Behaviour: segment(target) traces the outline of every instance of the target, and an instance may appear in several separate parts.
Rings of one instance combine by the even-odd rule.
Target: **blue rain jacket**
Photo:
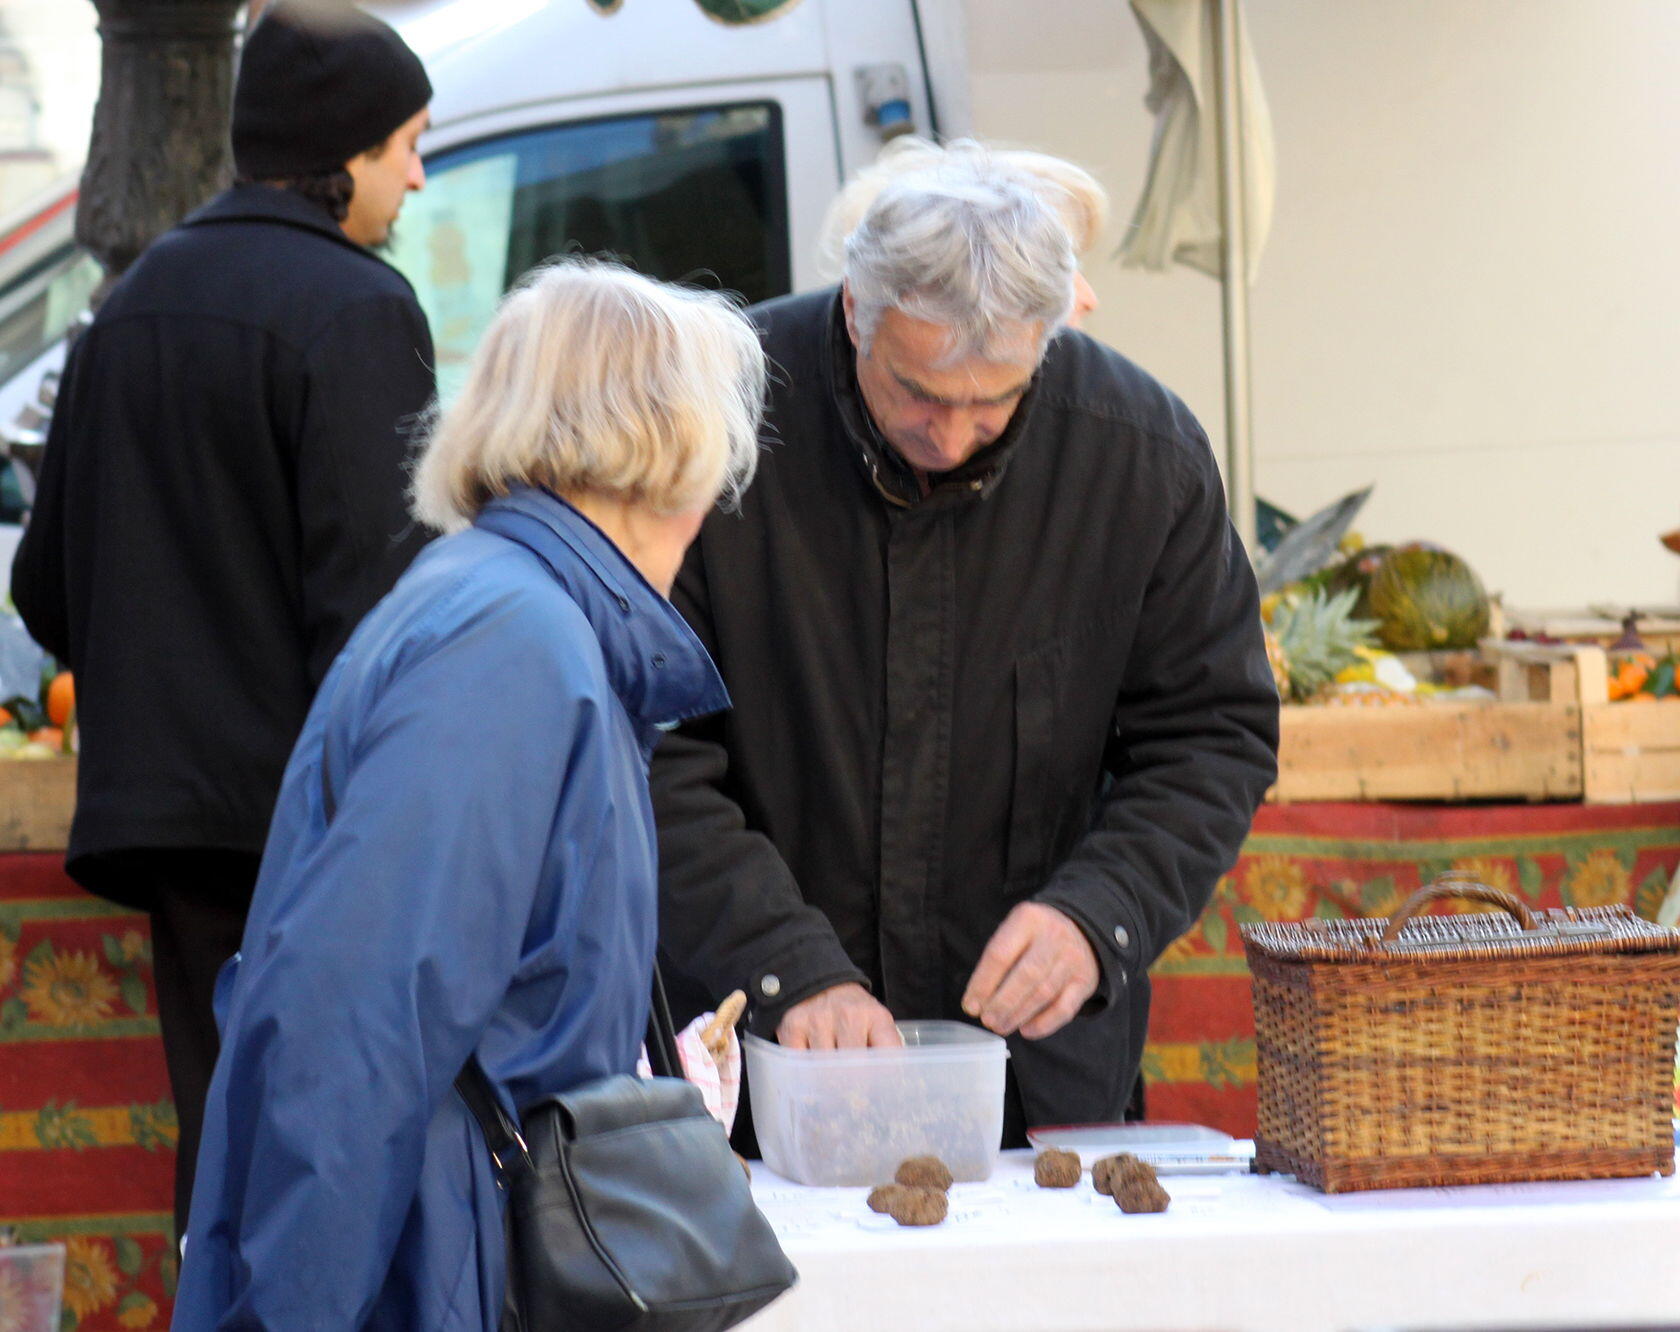
[[[505,1266],[500,1202],[484,1140],[451,1084],[474,1050],[509,1109],[591,1078],[633,1071],[646,1026],[656,929],[656,850],[645,772],[660,727],[728,706],[721,679],[694,634],[602,533],[561,499],[527,489],[487,505],[473,529],[434,542],[361,625],[325,679],[286,771],[240,953],[220,977],[216,1002],[224,1040],[210,1089],[174,1328],[495,1329]]]

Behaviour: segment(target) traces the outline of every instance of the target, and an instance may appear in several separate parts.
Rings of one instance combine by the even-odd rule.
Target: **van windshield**
[[[7,381],[64,338],[70,327],[87,307],[90,296],[103,277],[103,269],[89,253],[69,243],[0,289],[0,382]]]
[[[432,327],[441,398],[451,398],[500,295],[526,270],[550,257],[569,253],[615,256],[650,276],[735,291],[752,303],[789,291],[790,275],[780,113],[773,103],[760,102],[579,121],[507,135],[438,154],[427,161],[427,189],[409,200],[395,228],[388,258],[412,281]]]
[[[0,525],[19,523],[33,495],[14,461],[4,456],[10,449],[25,457],[44,442],[47,409],[40,399],[43,375],[57,367],[64,338],[87,307],[89,298],[102,279],[104,271],[94,258],[67,238],[65,242],[9,278],[0,289]],[[8,565],[0,565],[0,592],[5,588]]]

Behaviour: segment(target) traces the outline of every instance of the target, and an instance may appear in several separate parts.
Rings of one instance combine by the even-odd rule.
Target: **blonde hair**
[[[411,507],[416,519],[447,532],[469,525],[483,504],[519,485],[542,486],[564,495],[596,492],[670,514],[724,500],[735,503],[755,473],[766,370],[757,335],[741,311],[721,295],[659,283],[610,262],[568,257],[533,269],[507,294],[473,356],[458,399],[434,415],[412,480]]]
[[[1092,250],[1107,223],[1109,208],[1108,194],[1089,172],[1070,162],[1032,150],[991,148],[973,139],[956,140],[943,147],[927,139],[908,134],[888,141],[872,164],[857,172],[830,204],[819,229],[817,247],[820,271],[830,279],[837,279],[844,273],[845,243],[889,183],[908,174],[931,171],[958,164],[985,164],[1000,171],[1017,173],[1054,210],[1067,231],[1076,256]]]

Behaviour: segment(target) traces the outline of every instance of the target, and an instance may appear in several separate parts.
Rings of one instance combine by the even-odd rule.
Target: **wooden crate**
[[[1653,803],[1680,799],[1680,701],[1607,702],[1608,664],[1605,652],[1595,647],[1546,647],[1504,644],[1494,649],[1499,663],[1501,697],[1548,698],[1580,706],[1583,800],[1591,804]]]
[[[1583,700],[1601,703],[1607,696],[1607,666],[1604,651],[1591,647],[1491,643],[1485,651],[1499,701],[1436,703],[1394,707],[1284,707],[1278,782],[1268,798],[1278,801],[1345,800],[1580,800],[1584,794]]]
[[[1587,707],[1607,703],[1609,676],[1607,653],[1595,645],[1546,645],[1489,641],[1483,644],[1482,654],[1493,666],[1496,677],[1495,691],[1502,702],[1532,701]]]
[[[1680,701],[1598,703],[1583,708],[1583,752],[1584,799],[1589,803],[1622,804],[1680,800]]]
[[[1276,801],[1349,800],[1582,800],[1603,805],[1680,800],[1680,701],[1609,703],[1607,654],[1597,646],[1484,643],[1497,682],[1498,702],[1429,704],[1386,708],[1286,706],[1283,710],[1278,782],[1267,798]]]
[[[1538,702],[1430,704],[1411,707],[1375,708],[1283,707],[1278,781],[1268,798],[1278,801],[1384,800],[1578,800],[1584,791],[1580,707]]]
[[[1508,623],[1518,625],[1532,633],[1543,633],[1573,644],[1606,646],[1617,641],[1623,634],[1622,614],[1624,610],[1578,608],[1571,610],[1510,612],[1506,618]],[[1647,651],[1657,656],[1680,649],[1680,618],[1672,610],[1641,610],[1636,630]]]
[[[44,852],[65,850],[75,802],[77,761],[73,758],[0,761],[0,852]]]

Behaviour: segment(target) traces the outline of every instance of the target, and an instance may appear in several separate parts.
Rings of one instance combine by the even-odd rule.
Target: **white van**
[[[958,128],[964,100],[948,0],[798,0],[757,23],[718,22],[692,0],[386,0],[367,5],[398,27],[426,63],[435,91],[426,154],[428,187],[405,204],[388,257],[411,279],[432,325],[441,391],[448,395],[503,289],[534,263],[561,252],[614,253],[652,276],[717,285],[755,301],[819,284],[813,243],[823,211],[846,174],[871,161],[884,138],[911,129]],[[0,228],[0,590],[5,587],[19,519],[33,492],[30,466],[43,440],[67,331],[99,279],[98,265],[73,242],[74,181]],[[935,85],[951,110],[943,127],[934,119]]]

